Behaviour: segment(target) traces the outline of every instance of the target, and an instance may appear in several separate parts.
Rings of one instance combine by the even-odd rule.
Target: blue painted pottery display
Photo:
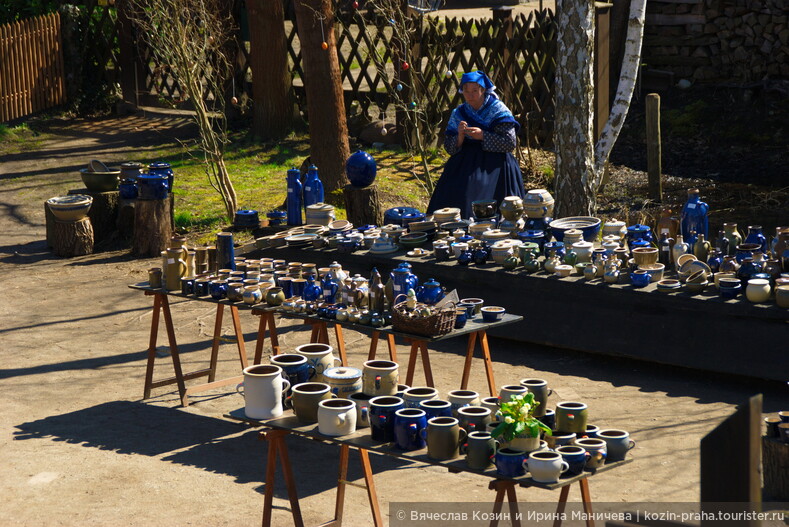
[[[681,232],[685,241],[692,247],[695,243],[696,239],[696,234],[702,234],[708,238],[708,219],[707,215],[709,209],[708,205],[700,200],[699,189],[690,189],[688,192],[688,199],[682,210],[681,217]]]
[[[637,288],[642,288],[648,286],[650,282],[650,274],[643,270],[637,270],[630,273],[630,277],[632,285]]]
[[[412,207],[397,207],[388,209],[384,213],[384,218],[383,222],[385,225],[392,224],[400,226],[404,226],[403,220],[403,216],[408,215],[410,219],[415,214],[421,214],[419,210]],[[409,220],[409,222],[414,220]]]
[[[543,231],[550,232],[550,224],[554,219],[550,217],[538,217],[532,218],[530,217],[525,220],[524,225],[524,230],[538,230]]]
[[[168,194],[168,181],[166,176],[148,173],[150,174],[141,174],[136,178],[138,193],[138,199],[143,200],[159,200],[166,199]]]
[[[597,239],[601,226],[601,222],[600,218],[581,216],[576,217],[569,217],[557,219],[549,223],[551,233],[557,241],[563,241],[565,231],[573,229],[578,229],[582,231],[584,240],[589,242],[593,242]]]
[[[346,174],[351,184],[356,187],[365,187],[369,186],[374,182],[377,172],[377,167],[374,158],[369,154],[363,151],[358,151],[348,157],[346,164]]]
[[[736,251],[735,256],[736,261],[741,264],[747,258],[753,258],[755,253],[760,251],[760,245],[753,243],[742,243],[736,247]]]
[[[165,162],[155,162],[148,165],[148,175],[156,175],[165,176],[167,183],[167,191],[172,192],[173,188],[174,178],[174,174],[170,164]]]
[[[396,412],[404,408],[406,404],[402,398],[394,396],[380,396],[372,398],[369,402],[370,414],[371,437],[373,441],[388,443],[395,440],[394,425],[394,420]]]

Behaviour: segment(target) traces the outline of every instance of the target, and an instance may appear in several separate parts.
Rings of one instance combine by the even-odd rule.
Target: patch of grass
[[[664,117],[662,127],[668,135],[673,135],[681,137],[691,137],[696,136],[707,118],[710,107],[705,101],[697,100],[679,109],[670,110],[664,113]],[[714,111],[719,111],[715,108]]]
[[[239,207],[258,210],[261,215],[282,205],[286,199],[286,171],[292,167],[300,167],[309,154],[309,137],[303,134],[296,135],[277,143],[259,143],[247,134],[235,134],[226,150],[225,160],[238,196]],[[179,230],[188,232],[197,243],[213,241],[216,232],[232,222],[226,218],[220,196],[208,182],[200,149],[193,145],[186,147],[172,147],[145,153],[145,158],[129,160],[143,162],[162,161],[170,163],[174,171],[175,223]],[[429,198],[420,179],[422,175],[421,161],[401,149],[373,153],[378,165],[377,181],[384,208],[406,205],[425,208]],[[430,162],[433,179],[437,180],[445,158],[443,151],[430,151]],[[325,198],[334,204],[337,218],[346,218],[341,190]]]
[[[39,149],[47,136],[32,128],[26,122],[17,126],[11,127],[7,125],[0,124],[0,155],[16,154]]]

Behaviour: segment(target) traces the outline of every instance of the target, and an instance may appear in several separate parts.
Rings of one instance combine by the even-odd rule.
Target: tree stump
[[[89,217],[75,221],[66,221],[54,220],[52,232],[52,243],[53,251],[57,256],[68,257],[87,255],[93,253],[94,243],[94,233],[92,223]]]
[[[355,226],[359,226],[368,224],[381,225],[383,220],[383,213],[376,183],[362,189],[349,184],[344,187],[343,191],[346,207],[347,219],[352,222]]]
[[[83,189],[68,190],[68,195],[82,194],[91,196],[94,199],[88,214],[94,229],[94,240],[97,245],[115,236],[117,228],[117,222],[119,198],[119,191],[100,192]]]
[[[138,200],[136,199],[123,199],[121,198],[118,205],[117,230],[120,237],[125,240],[129,240],[133,238],[134,229],[135,207]]]
[[[785,443],[778,439],[774,438],[762,437],[762,467],[764,486],[764,494],[771,499],[778,501],[789,501],[789,444]]]
[[[162,200],[138,200],[134,209],[134,226],[132,250],[134,254],[141,256],[158,257],[166,247],[173,233],[170,199]]]

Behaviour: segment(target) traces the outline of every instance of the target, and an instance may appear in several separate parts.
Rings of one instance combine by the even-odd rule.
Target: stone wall
[[[686,79],[701,82],[728,83],[752,83],[768,79],[789,78],[789,3],[785,0],[648,0],[643,50],[643,62],[647,68],[674,72],[675,80]]]

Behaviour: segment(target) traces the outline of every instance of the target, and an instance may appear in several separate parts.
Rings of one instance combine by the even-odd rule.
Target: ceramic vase
[[[761,303],[769,301],[771,290],[769,280],[757,278],[748,280],[745,292],[748,300],[754,303]]]
[[[723,229],[726,237],[729,241],[729,248],[728,255],[734,255],[737,246],[743,243],[743,239],[741,234],[739,232],[736,223],[723,223]]]

